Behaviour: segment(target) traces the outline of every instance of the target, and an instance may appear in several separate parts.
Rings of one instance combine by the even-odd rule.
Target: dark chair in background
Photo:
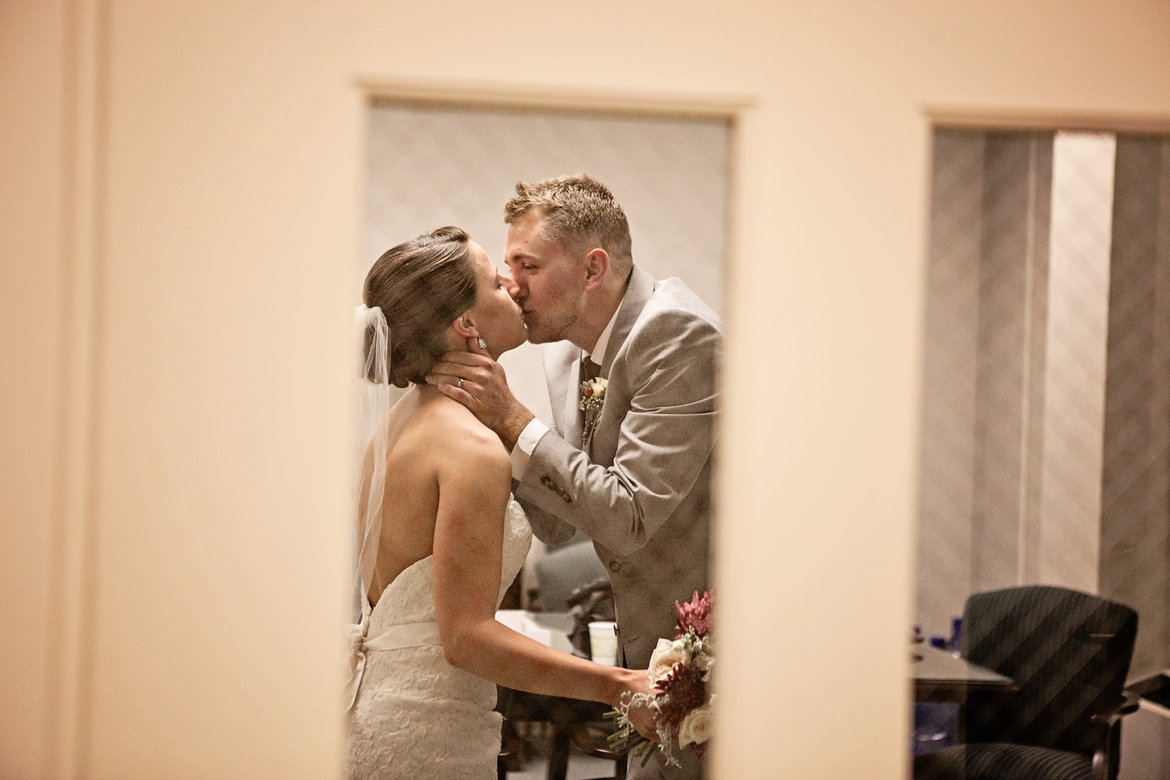
[[[577,589],[608,574],[604,566],[597,556],[591,540],[579,531],[574,537],[563,543],[548,546],[546,554],[536,560],[533,566],[538,585],[537,598],[543,611],[566,612],[570,607],[568,600]]]
[[[523,767],[530,752],[545,752],[527,744],[521,733],[536,727],[539,732],[547,729],[547,779],[564,780],[573,752],[615,762],[613,778],[625,778],[627,750],[610,748],[606,739],[613,729],[613,722],[603,719],[609,708],[601,704],[534,695],[501,688],[497,709],[506,717],[501,750],[497,763],[497,777],[501,780]],[[537,584],[535,609],[548,612],[568,613],[572,619],[569,639],[576,653],[587,659],[590,655],[588,624],[589,620],[614,620],[614,607],[612,591],[607,572],[588,537],[579,532],[573,538],[563,543],[549,546],[546,554],[537,559],[534,566]]]
[[[964,608],[961,653],[967,659],[1012,678],[1018,690],[1009,694],[972,694],[960,709],[960,744],[920,756],[914,760],[914,780],[957,778],[968,780],[1111,780],[1118,777],[1121,716],[1136,709],[1136,700],[1124,691],[1137,631],[1137,614],[1131,608],[1099,597],[1059,587],[1024,586],[971,595]]]

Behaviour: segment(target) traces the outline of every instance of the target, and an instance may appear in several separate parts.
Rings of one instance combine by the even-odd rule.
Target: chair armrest
[[[1140,698],[1127,690],[1122,692],[1122,697],[1112,706],[1092,715],[1091,720],[1110,728],[1124,716],[1138,710],[1140,703]]]
[[[1111,777],[1113,753],[1118,749],[1116,734],[1123,716],[1138,710],[1140,703],[1140,698],[1126,689],[1119,700],[1111,706],[1091,716],[1091,720],[1103,727],[1103,736],[1098,742],[1092,758],[1091,780],[1107,780]]]

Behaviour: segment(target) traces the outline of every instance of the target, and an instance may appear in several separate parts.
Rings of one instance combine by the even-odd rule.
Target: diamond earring
[[[481,337],[477,337],[477,342],[480,349],[487,352],[487,344],[485,340]]]

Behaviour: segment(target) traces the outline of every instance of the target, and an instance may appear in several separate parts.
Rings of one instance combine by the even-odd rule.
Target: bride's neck
[[[436,398],[447,398],[437,387],[424,383],[421,384],[412,384],[411,389],[415,391],[419,400],[428,400]]]

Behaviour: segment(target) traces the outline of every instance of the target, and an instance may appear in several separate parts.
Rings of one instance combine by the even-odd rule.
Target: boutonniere
[[[590,441],[603,405],[607,384],[607,379],[600,377],[580,383],[580,396],[579,409],[585,413],[584,424],[582,439],[586,444]]]

